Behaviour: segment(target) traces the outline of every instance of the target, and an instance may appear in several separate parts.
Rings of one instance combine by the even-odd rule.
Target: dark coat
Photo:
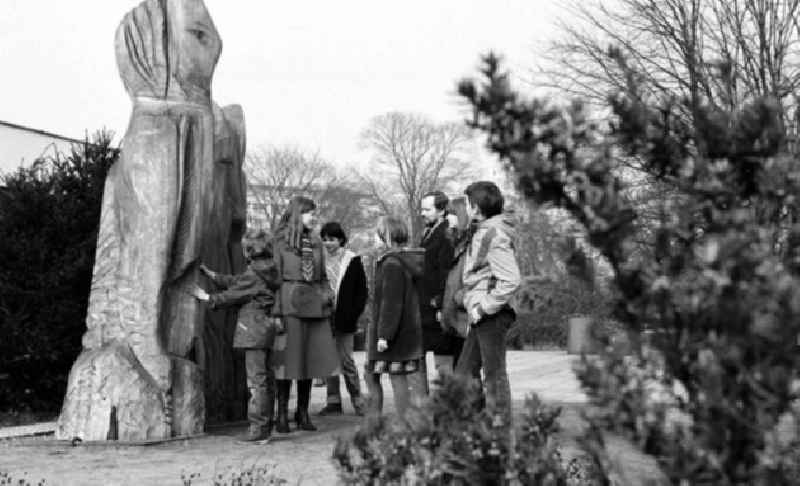
[[[278,272],[280,288],[276,297],[272,315],[279,316],[288,316],[309,319],[316,319],[329,318],[332,313],[333,294],[330,288],[325,270],[324,253],[321,242],[318,238],[312,238],[314,266],[311,281],[304,281],[302,273],[302,262],[300,253],[288,245],[284,237],[280,235],[274,240],[273,247],[275,264]]]
[[[258,259],[251,262],[243,273],[236,275],[215,274],[213,278],[214,283],[225,290],[210,294],[209,302],[213,308],[240,306],[233,344],[234,348],[261,349],[271,347],[275,332],[268,316],[274,302],[274,291],[278,289],[278,277],[275,265],[271,260]]]
[[[442,308],[446,281],[453,259],[453,250],[452,241],[449,234],[449,226],[447,220],[441,220],[428,234],[423,236],[419,246],[425,249],[425,262],[420,299],[420,309],[423,327],[433,330],[439,330],[440,326],[436,319],[436,312]]]
[[[348,264],[339,286],[333,323],[334,331],[338,333],[355,333],[357,329],[357,322],[364,310],[368,297],[367,280],[360,256],[354,256]]]
[[[422,335],[419,308],[419,299],[415,279],[421,278],[424,262],[424,250],[420,249],[389,250],[376,261],[374,279],[373,318],[367,330],[367,359],[399,362],[417,359],[423,356]],[[389,348],[380,354],[377,350],[377,339],[386,339]]]

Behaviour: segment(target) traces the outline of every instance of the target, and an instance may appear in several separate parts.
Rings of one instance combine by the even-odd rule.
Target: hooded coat
[[[390,250],[379,258],[375,263],[374,284],[373,317],[367,330],[367,361],[403,362],[418,359],[423,356],[423,349],[418,286],[424,270],[424,249],[403,248]],[[382,352],[377,352],[377,342],[380,338],[388,342],[388,349]]]

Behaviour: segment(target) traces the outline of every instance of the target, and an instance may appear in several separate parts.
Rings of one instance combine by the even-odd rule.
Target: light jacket
[[[462,301],[465,308],[470,314],[476,307],[480,316],[493,315],[506,307],[520,285],[521,279],[513,244],[516,233],[512,223],[501,213],[479,223],[464,260]]]

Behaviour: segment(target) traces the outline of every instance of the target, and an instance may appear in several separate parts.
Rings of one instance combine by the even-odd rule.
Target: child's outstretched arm
[[[217,286],[223,288],[227,288],[235,284],[237,277],[236,275],[231,275],[223,274],[213,271],[203,264],[199,266],[200,271],[210,279]]]

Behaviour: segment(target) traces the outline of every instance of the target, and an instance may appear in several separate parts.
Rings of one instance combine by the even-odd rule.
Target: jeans
[[[479,376],[482,367],[485,376],[486,404],[488,411],[494,416],[500,416],[503,420],[503,424],[511,426],[511,403],[510,390],[506,362],[506,353],[505,342],[507,331],[516,318],[513,311],[506,309],[495,314],[487,316],[471,327],[458,360],[456,371],[459,375],[472,377]]]
[[[345,384],[354,408],[361,407],[361,398],[359,376],[353,357],[354,339],[354,333],[339,333],[334,336],[337,352],[341,365],[341,370],[344,377]],[[340,380],[338,374],[327,378],[327,404],[336,405],[342,403],[340,387]]]
[[[273,411],[274,381],[271,368],[267,364],[267,356],[268,350],[262,349],[245,349],[246,380],[250,395],[247,411],[248,420],[252,426],[266,426],[272,418]]]

